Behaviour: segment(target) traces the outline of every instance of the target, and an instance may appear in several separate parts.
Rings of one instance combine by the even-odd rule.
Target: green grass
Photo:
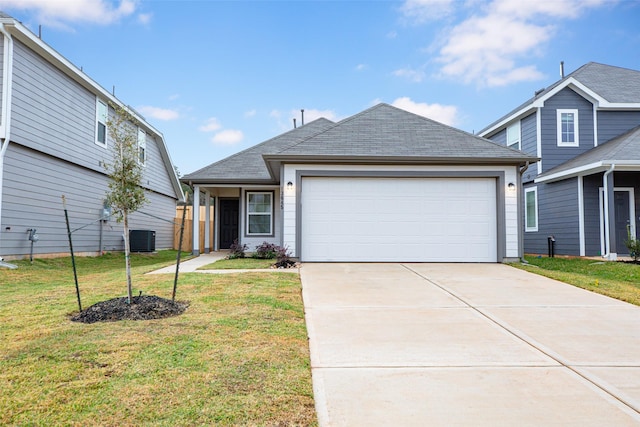
[[[199,270],[233,269],[268,269],[277,261],[274,259],[260,259],[247,257],[249,258],[222,259],[210,264],[200,267]]]
[[[555,257],[555,258],[527,256],[525,258],[531,265],[526,265],[517,263],[512,266],[564,282],[572,285],[638,305],[640,305],[640,265],[621,262],[610,262],[579,258],[569,258]]]
[[[57,259],[12,262],[20,265],[17,270],[0,269],[0,425],[48,426],[52,425],[157,426],[228,425],[273,426],[316,425],[306,330],[298,276],[284,273],[254,273],[223,275],[182,273],[176,299],[191,301],[184,315],[160,320],[85,324],[71,322],[68,316],[78,310],[70,258]],[[83,306],[126,294],[123,255],[110,254],[100,258],[79,258],[77,263]],[[170,298],[174,275],[148,275],[144,273],[172,263],[176,252],[163,251],[153,255],[132,255],[134,291]]]

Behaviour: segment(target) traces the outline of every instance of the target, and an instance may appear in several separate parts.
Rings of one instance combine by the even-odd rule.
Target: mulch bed
[[[155,296],[146,296],[141,296],[133,297],[130,305],[126,297],[116,298],[94,304],[81,312],[71,317],[72,321],[87,323],[119,321],[120,320],[145,320],[165,318],[179,315],[183,313],[190,304],[187,302],[174,301]]]

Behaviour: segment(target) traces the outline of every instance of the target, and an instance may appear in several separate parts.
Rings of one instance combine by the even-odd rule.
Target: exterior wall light
[[[509,183],[508,186],[508,190],[511,191],[515,191],[516,187],[517,186],[513,183]]]
[[[290,180],[289,183],[288,181],[286,185],[287,189],[288,190],[292,190],[293,188],[293,184]]]

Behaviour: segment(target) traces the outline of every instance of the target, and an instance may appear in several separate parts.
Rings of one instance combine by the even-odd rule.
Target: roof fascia
[[[530,156],[525,156],[514,158],[480,158],[476,157],[470,158],[448,157],[423,157],[375,156],[358,156],[354,157],[340,156],[289,155],[285,156],[279,155],[262,155],[270,168],[281,163],[304,163],[355,164],[408,164],[421,165],[425,164],[434,165],[471,164],[492,165],[523,165],[529,162],[534,162],[540,160],[536,157]]]
[[[172,161],[165,142],[163,134],[150,124],[146,120],[130,107],[124,104],[117,98],[106,90],[81,70],[44,42],[18,21],[11,19],[2,22],[10,34],[49,62],[73,80],[95,95],[105,98],[128,111],[146,130],[158,136],[160,140],[159,146],[162,158],[171,180],[171,182],[179,202],[183,202],[185,197]]]
[[[536,183],[549,183],[558,181],[578,176],[590,175],[596,173],[608,170],[611,166],[615,166],[615,170],[640,171],[640,161],[628,160],[603,160],[597,162],[573,168],[537,178],[533,181]]]

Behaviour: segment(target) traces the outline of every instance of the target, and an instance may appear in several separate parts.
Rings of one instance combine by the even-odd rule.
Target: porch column
[[[194,185],[193,198],[193,222],[192,245],[192,254],[197,256],[200,254],[199,245],[199,224],[200,220],[199,217],[200,195],[200,185]]]
[[[607,259],[613,261],[617,260],[617,248],[615,223],[614,182],[613,167],[603,175],[605,213],[605,243],[607,251]]]
[[[204,237],[205,235],[204,242],[204,253],[210,253],[210,211],[211,207],[210,202],[210,195],[209,191],[205,190],[204,195],[205,193],[205,220]]]
[[[213,235],[213,247],[214,251],[219,251],[219,215],[220,210],[219,203],[219,194],[214,199],[214,225],[213,223],[214,228]]]

